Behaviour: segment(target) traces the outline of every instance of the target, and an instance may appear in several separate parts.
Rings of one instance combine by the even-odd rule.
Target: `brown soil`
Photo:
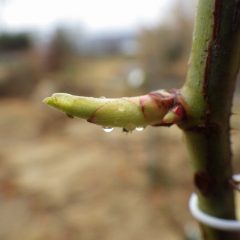
[[[28,240],[38,240],[42,239],[55,240],[93,240],[97,239],[112,240],[146,240],[165,239],[172,240],[183,239],[185,228],[194,222],[189,213],[187,204],[189,196],[192,190],[191,179],[191,168],[183,142],[181,132],[175,127],[168,129],[159,129],[149,127],[142,132],[134,132],[130,134],[126,134],[117,129],[110,133],[106,133],[99,127],[77,119],[70,119],[40,104],[36,104],[21,100],[8,99],[0,102],[0,163],[1,167],[0,176],[0,239],[9,240],[21,239]]]

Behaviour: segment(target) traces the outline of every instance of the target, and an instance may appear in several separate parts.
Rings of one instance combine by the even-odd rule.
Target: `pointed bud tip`
[[[50,104],[52,98],[51,97],[47,97],[45,98],[44,98],[42,102],[48,105]]]
[[[55,96],[54,98],[53,94],[51,97],[45,97],[47,98],[43,99],[43,103],[47,104],[48,106],[55,107],[56,108],[58,104],[57,105],[57,100]]]
[[[66,99],[66,97],[72,96],[72,95],[64,93],[56,93],[52,94],[52,96],[48,97],[47,96],[44,100],[43,98],[43,103],[44,103],[51,106],[56,106],[57,100],[64,99]]]

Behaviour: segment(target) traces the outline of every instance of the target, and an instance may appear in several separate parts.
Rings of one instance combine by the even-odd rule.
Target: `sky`
[[[136,28],[143,25],[151,25],[160,21],[164,18],[167,11],[175,0],[123,0],[119,1],[109,0],[0,0],[0,28],[10,30],[39,30],[50,29],[54,26],[59,25],[62,23],[77,23],[82,25],[90,31],[101,31],[116,30],[132,28]]]

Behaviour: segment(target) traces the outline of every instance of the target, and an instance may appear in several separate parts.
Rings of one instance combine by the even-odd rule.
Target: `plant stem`
[[[235,211],[233,190],[229,182],[232,176],[231,153],[229,134],[229,120],[231,113],[231,107],[234,88],[240,63],[240,0],[199,0],[198,9],[195,26],[191,56],[190,57],[190,65],[186,82],[181,91],[186,103],[185,111],[187,112],[188,120],[181,126],[184,131],[194,167],[194,181],[198,192],[200,209],[205,212],[211,215],[226,219],[235,219]],[[225,232],[202,225],[204,239],[211,240],[235,240],[240,239],[239,233],[229,232]]]

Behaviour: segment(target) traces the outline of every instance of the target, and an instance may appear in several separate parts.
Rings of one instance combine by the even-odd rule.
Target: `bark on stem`
[[[195,173],[194,178],[195,184],[198,191],[200,208],[205,212],[211,215],[227,219],[235,219],[235,208],[234,203],[233,190],[229,182],[232,176],[231,155],[229,132],[230,127],[229,122],[233,93],[240,62],[240,27],[239,22],[240,2],[237,0],[199,0],[192,48],[190,60],[190,66],[187,77],[187,80],[181,91],[188,106],[185,110],[189,119],[181,126],[185,133],[188,146],[194,166]],[[202,226],[205,240],[235,240],[240,239],[239,233],[218,231],[207,226]]]

